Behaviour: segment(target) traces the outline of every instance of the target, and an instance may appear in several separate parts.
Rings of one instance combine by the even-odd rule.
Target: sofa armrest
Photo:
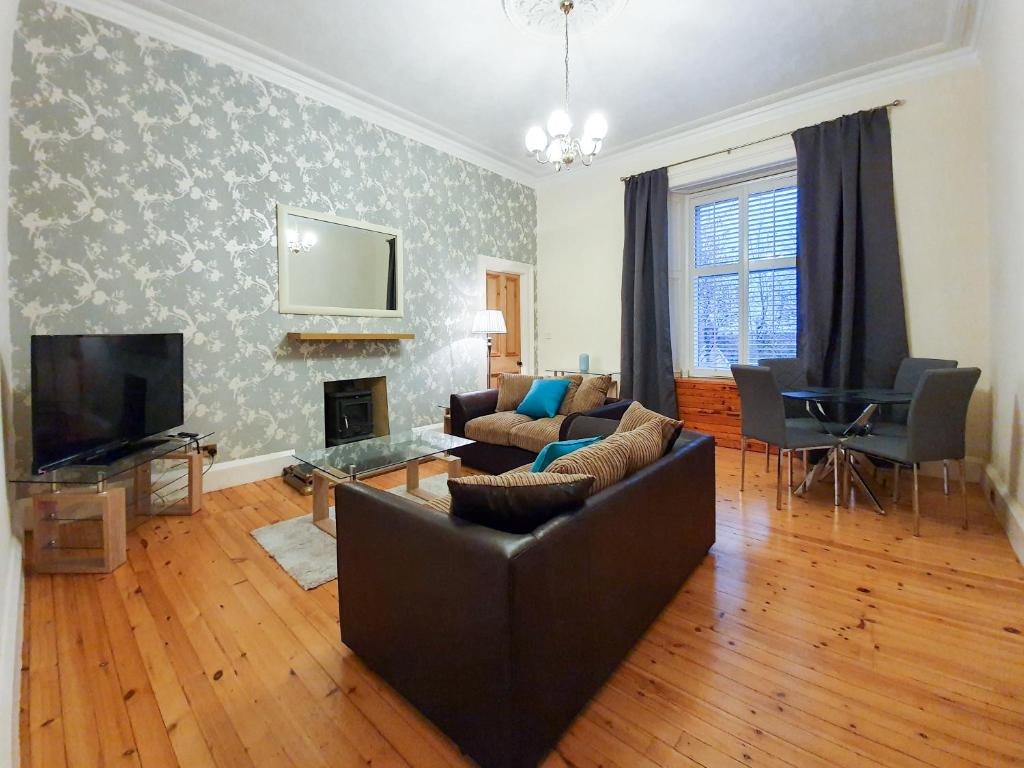
[[[450,412],[451,434],[465,438],[465,424],[472,419],[495,412],[498,400],[498,389],[485,390],[461,394],[452,394],[450,400]]]
[[[606,419],[587,416],[580,414],[572,422],[561,439],[572,440],[596,436],[601,437],[606,437],[614,433],[620,422],[613,419]]]
[[[536,543],[534,537],[513,535],[471,524],[400,497],[360,483],[343,483],[335,489],[341,638],[362,660],[467,750],[487,754],[488,745],[511,752],[512,637],[509,614],[510,558]]]
[[[573,423],[578,417],[594,417],[592,418],[619,420],[633,401],[628,399],[620,399],[606,398],[604,404],[588,411],[570,414],[562,423],[559,433],[559,440],[567,440]]]

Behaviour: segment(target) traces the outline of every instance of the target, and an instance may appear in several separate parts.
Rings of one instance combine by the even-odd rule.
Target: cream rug
[[[312,524],[312,515],[305,515],[252,530],[251,534],[267,553],[304,589],[309,590],[337,578],[336,539]],[[447,495],[447,474],[429,476],[421,480],[420,485],[423,490],[439,495]],[[419,503],[424,501],[408,493],[404,484],[388,491]],[[330,517],[335,518],[333,505],[330,509]]]

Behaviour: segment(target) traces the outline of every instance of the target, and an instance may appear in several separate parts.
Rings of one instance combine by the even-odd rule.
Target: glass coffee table
[[[432,431],[414,431],[410,430],[331,447],[293,451],[297,459],[313,467],[313,521],[315,525],[331,535],[336,537],[336,523],[330,516],[330,490],[339,483],[356,481],[404,465],[406,470],[406,492],[427,500],[435,497],[419,487],[419,464],[426,459],[438,459],[446,462],[450,479],[461,475],[461,458],[446,454],[452,449],[471,444],[473,440]]]

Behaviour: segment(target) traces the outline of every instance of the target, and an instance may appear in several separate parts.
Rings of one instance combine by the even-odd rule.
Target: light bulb
[[[298,231],[295,229],[289,229],[286,234],[289,244],[293,244],[298,242]]]
[[[547,129],[549,134],[556,137],[567,135],[571,129],[572,125],[570,117],[564,110],[558,109],[550,114],[547,124]]]
[[[561,162],[563,155],[561,145],[561,141],[557,139],[553,139],[547,147],[546,154],[548,161],[553,162]]]
[[[585,124],[583,134],[586,137],[599,141],[606,137],[608,129],[608,125],[604,116],[596,112],[588,118]]]
[[[541,152],[544,150],[548,142],[548,137],[544,130],[539,126],[533,126],[527,132],[525,138],[525,144],[528,151],[532,153]]]
[[[303,235],[302,244],[307,250],[311,248],[316,244],[317,240],[316,235],[312,232],[308,232]]]

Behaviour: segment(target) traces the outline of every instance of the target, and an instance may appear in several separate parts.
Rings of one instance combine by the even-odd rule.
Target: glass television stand
[[[26,488],[32,501],[31,522],[32,531],[31,568],[38,573],[108,573],[126,561],[126,534],[146,520],[160,515],[191,515],[201,509],[204,447],[200,443],[212,436],[213,432],[202,432],[193,437],[160,435],[148,440],[137,450],[106,463],[88,463],[69,465],[40,474],[20,474],[10,481]]]

